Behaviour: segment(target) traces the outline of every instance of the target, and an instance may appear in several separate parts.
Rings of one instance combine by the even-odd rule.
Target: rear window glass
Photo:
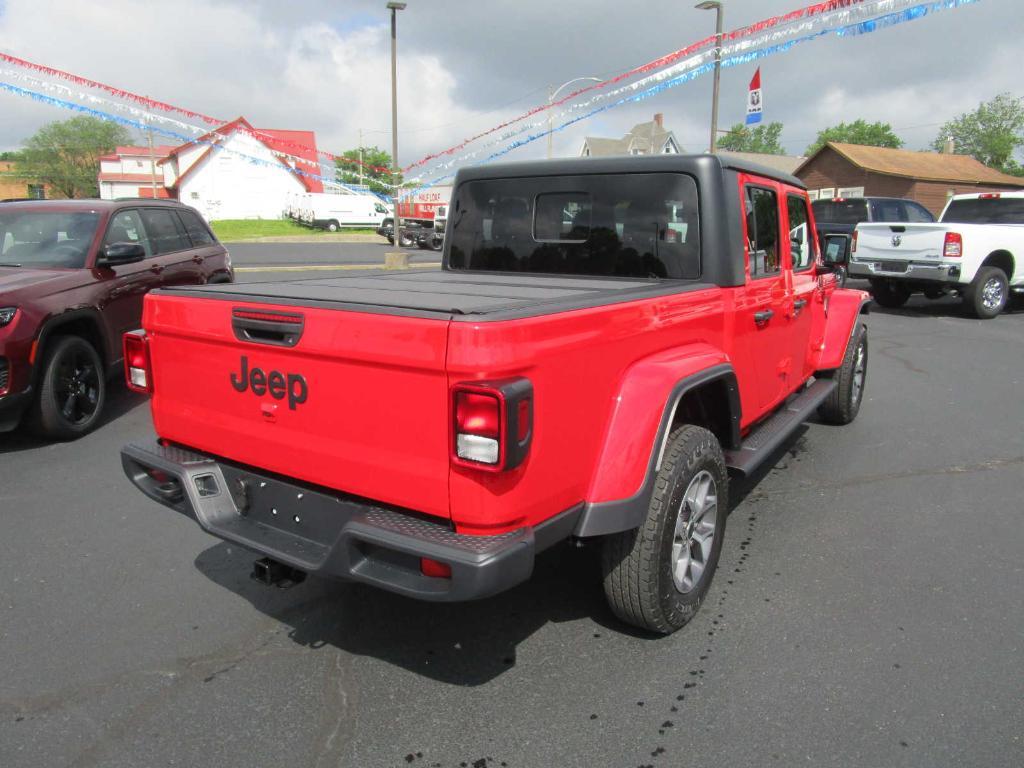
[[[950,203],[942,218],[942,222],[957,223],[971,223],[984,224],[988,223],[1003,224],[1024,224],[1024,198],[978,198],[972,199],[955,200]]]
[[[812,203],[815,219],[818,223],[855,224],[868,221],[867,202],[861,198],[857,200],[820,200]]]
[[[688,175],[667,173],[606,174],[469,181],[460,185],[449,209],[450,246],[449,263],[451,269],[665,279],[697,279],[700,275],[700,250],[696,183]]]

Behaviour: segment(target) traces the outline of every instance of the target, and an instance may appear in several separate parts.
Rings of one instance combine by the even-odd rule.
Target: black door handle
[[[155,274],[160,275],[164,270],[164,266],[157,264],[150,266],[150,271]]]
[[[774,311],[770,309],[765,310],[754,313],[754,320],[757,325],[765,325],[774,315]]]
[[[799,311],[803,309],[808,303],[806,299],[798,299],[794,301],[794,308]]]

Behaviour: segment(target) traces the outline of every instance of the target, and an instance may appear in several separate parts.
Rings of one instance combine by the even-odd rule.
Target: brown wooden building
[[[922,152],[829,142],[796,169],[795,175],[806,184],[813,197],[883,196],[909,198],[922,204],[937,216],[943,209],[949,197],[955,194],[1002,191],[1024,188],[1024,178],[1011,176],[989,168],[970,156],[929,152]]]

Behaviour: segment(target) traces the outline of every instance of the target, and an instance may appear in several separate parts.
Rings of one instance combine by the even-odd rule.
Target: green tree
[[[728,132],[718,140],[717,147],[722,150],[729,151],[781,155],[786,154],[779,141],[783,126],[781,122],[772,122],[752,128],[739,123],[731,127]]]
[[[847,123],[842,123],[820,131],[814,143],[807,147],[805,154],[809,156],[815,153],[828,142],[832,142],[901,149],[904,143],[893,131],[890,124],[881,122],[869,123],[862,119]]]
[[[27,179],[50,185],[67,198],[98,197],[99,156],[114,151],[119,144],[127,144],[131,139],[131,134],[126,128],[115,123],[88,116],[78,116],[65,121],[50,123],[24,142],[24,148],[19,157],[19,172]]]
[[[374,192],[388,195],[392,193],[392,177],[391,172],[377,169],[391,169],[391,154],[377,146],[352,149],[344,152],[341,158],[336,159],[337,177],[338,182],[349,184],[365,184]],[[402,177],[400,173],[397,178],[397,183],[402,184]],[[361,156],[362,163],[361,177],[359,161]]]
[[[1024,145],[1024,99],[1004,92],[988,102],[980,104],[977,110],[963,114],[943,125],[932,145],[935,150],[941,151],[949,137],[955,142],[955,152],[972,156],[987,166],[1017,175],[1024,175],[1024,167],[1014,159],[1015,152]]]
[[[20,158],[20,153],[13,151],[4,151],[0,153],[0,161],[18,161]]]

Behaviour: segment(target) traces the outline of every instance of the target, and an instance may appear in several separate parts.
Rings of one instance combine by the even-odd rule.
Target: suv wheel
[[[868,344],[866,327],[860,322],[851,339],[840,368],[834,371],[816,373],[817,378],[832,378],[836,385],[832,393],[819,408],[819,417],[825,422],[838,425],[848,424],[856,418],[863,398],[868,358]]]
[[[984,267],[979,269],[974,279],[968,287],[964,295],[964,305],[968,312],[979,319],[990,319],[995,317],[1003,311],[1007,304],[1009,296],[1009,284],[1005,273],[1000,269],[993,267]]]
[[[91,344],[78,336],[64,336],[52,340],[46,351],[35,417],[36,430],[51,439],[72,439],[85,434],[96,426],[104,405],[106,384],[102,363],[98,354]]]
[[[906,287],[899,283],[886,280],[873,280],[871,283],[871,292],[874,300],[883,307],[890,308],[898,308],[903,306],[908,299],[911,293]]]
[[[641,528],[610,536],[604,542],[602,565],[605,592],[613,612],[625,622],[653,632],[669,634],[684,626],[697,612],[710,586],[720,555],[728,508],[728,477],[720,445],[712,433],[698,426],[684,425],[672,433],[655,484],[655,490]]]

